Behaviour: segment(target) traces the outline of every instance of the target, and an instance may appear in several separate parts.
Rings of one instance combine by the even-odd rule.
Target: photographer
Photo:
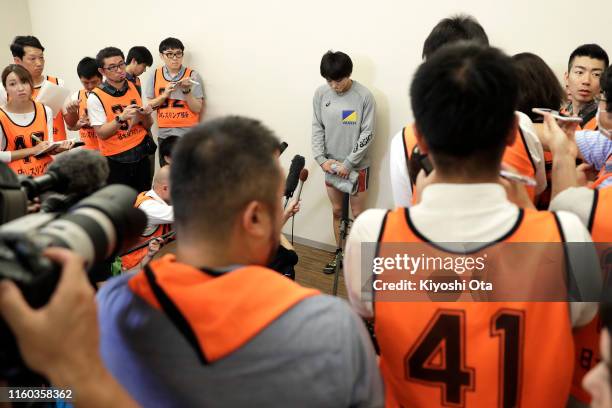
[[[100,357],[99,348],[99,334],[93,288],[89,283],[83,267],[83,260],[72,252],[59,248],[50,248],[44,253],[48,258],[62,265],[61,278],[55,291],[47,305],[34,311],[26,302],[17,286],[11,280],[0,281],[0,313],[11,329],[17,340],[21,354],[29,367],[48,378],[54,387],[65,390],[71,390],[73,398],[69,401],[77,407],[106,407],[110,406],[133,407],[137,405],[106,369]]]

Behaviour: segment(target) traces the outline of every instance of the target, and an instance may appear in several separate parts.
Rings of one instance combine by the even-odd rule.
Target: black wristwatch
[[[191,92],[191,88],[187,89],[188,90],[181,89],[183,94],[189,94]]]
[[[119,124],[123,124],[127,122],[125,120],[121,120],[119,116],[120,115],[116,116],[115,117],[115,121]]]

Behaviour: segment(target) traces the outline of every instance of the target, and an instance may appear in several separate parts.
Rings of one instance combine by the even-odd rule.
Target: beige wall
[[[0,24],[0,65],[3,67],[13,61],[9,46],[13,39],[17,35],[30,35],[32,31],[28,2],[23,0],[0,0]]]
[[[154,0],[135,2],[107,2],[64,0],[29,0],[32,30],[47,48],[47,72],[62,77],[69,87],[77,88],[76,63],[85,55],[94,56],[99,49],[108,45],[120,46],[125,52],[133,45],[145,45],[153,52],[164,37],[173,36],[180,38],[187,46],[187,63],[199,70],[205,80],[209,101],[209,118],[231,113],[259,118],[290,144],[282,159],[287,169],[293,154],[304,154],[312,174],[304,190],[302,210],[297,218],[295,232],[297,236],[328,244],[333,242],[330,207],[324,191],[322,173],[314,164],[310,148],[311,101],[314,90],[323,81],[318,72],[320,57],[328,49],[344,50],[354,59],[354,77],[369,87],[377,100],[378,108],[372,184],[370,206],[392,207],[386,150],[392,135],[412,118],[407,95],[411,75],[419,64],[423,41],[435,23],[442,18],[460,11],[476,16],[488,32],[492,43],[511,53],[530,51],[541,55],[560,76],[564,72],[566,60],[572,49],[580,43],[596,41],[612,52],[611,20],[612,4],[609,0],[593,0],[581,6],[570,0],[546,1],[521,0],[507,1],[463,0],[460,4],[453,0],[437,0],[422,2],[371,1],[331,2],[326,0],[296,1],[205,1],[185,0],[177,2]],[[14,0],[8,8],[19,14],[25,6]],[[99,5],[112,6],[109,10],[101,9]],[[159,63],[159,56],[154,52],[155,64]],[[12,19],[7,12],[2,19]]]

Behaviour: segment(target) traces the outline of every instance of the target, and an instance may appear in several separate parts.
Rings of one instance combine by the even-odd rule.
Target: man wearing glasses
[[[90,125],[94,128],[99,141],[100,152],[107,158],[110,170],[108,184],[118,183],[128,185],[139,191],[144,191],[150,189],[151,181],[151,168],[149,156],[155,151],[155,145],[150,136],[148,130],[152,124],[152,119],[142,106],[142,99],[135,85],[126,79],[126,65],[122,51],[114,47],[108,47],[101,50],[96,57],[99,72],[105,77],[105,81],[90,93],[87,100],[87,106]]]
[[[193,69],[183,66],[184,44],[178,39],[169,37],[163,40],[159,46],[160,56],[164,62],[163,66],[156,69],[155,74],[150,77],[148,85],[145,89],[145,95],[149,101],[150,107],[157,110],[157,119],[159,131],[158,136],[161,149],[167,138],[171,136],[181,137],[192,127],[198,124],[205,111],[205,96],[202,79]],[[166,164],[160,155],[160,166]]]

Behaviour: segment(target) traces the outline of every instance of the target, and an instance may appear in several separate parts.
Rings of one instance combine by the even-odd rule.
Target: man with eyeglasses
[[[144,191],[150,189],[151,183],[151,163],[148,156],[154,152],[156,147],[148,131],[153,122],[151,117],[142,106],[142,98],[135,85],[126,79],[126,65],[123,53],[120,49],[113,47],[108,47],[101,50],[96,57],[99,72],[105,77],[105,81],[90,93],[87,100],[87,106],[90,125],[94,128],[99,141],[100,152],[107,158],[110,170],[108,184],[118,183],[128,185],[139,191]]]
[[[595,96],[599,94],[600,90],[600,78],[602,73],[609,63],[608,55],[603,48],[596,44],[584,44],[575,49],[570,56],[568,63],[568,70],[565,74],[566,85],[569,93],[569,104],[565,109],[568,114],[575,116],[579,116],[584,120],[579,128],[583,129],[594,130],[596,127],[596,117],[597,105],[594,100]]]
[[[160,57],[164,61],[164,65],[156,69],[155,74],[150,77],[145,92],[150,107],[157,110],[157,121],[159,130],[158,137],[160,150],[168,137],[173,136],[181,137],[192,127],[199,123],[205,112],[205,96],[203,82],[200,76],[192,69],[183,65],[184,45],[179,39],[170,37],[163,40],[159,46]],[[160,155],[160,166],[166,164]]]
[[[16,36],[10,45],[10,49],[13,57],[14,63],[22,66],[28,70],[32,77],[34,88],[32,91],[32,98],[35,99],[42,88],[52,84],[63,87],[64,81],[55,77],[43,75],[44,67],[45,63],[44,54],[45,49],[37,38],[33,36]],[[62,111],[53,113],[56,115],[53,121],[53,141],[57,141],[66,140],[66,131]],[[8,102],[6,92],[0,83],[0,105],[4,105]]]

